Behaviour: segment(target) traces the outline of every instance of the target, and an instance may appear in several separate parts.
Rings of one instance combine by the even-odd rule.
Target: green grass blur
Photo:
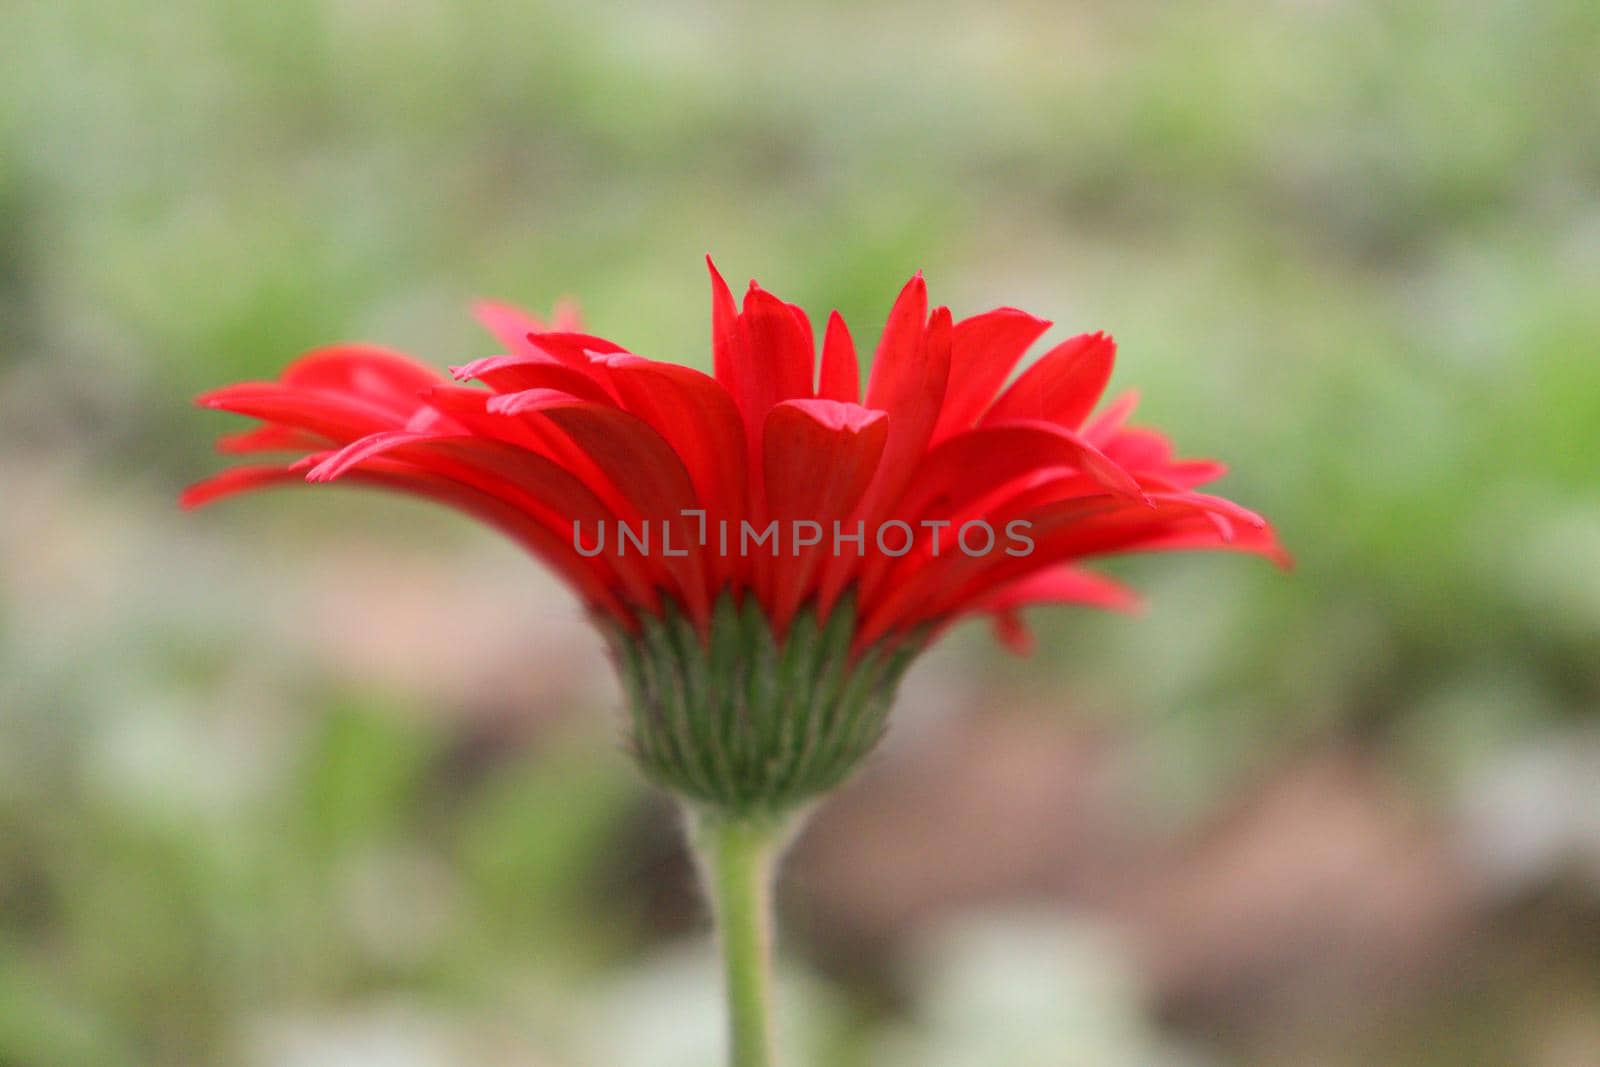
[[[944,719],[1027,717],[1114,742],[1134,837],[1187,857],[1285,781],[1351,754],[1380,783],[1370,818],[1385,827],[1400,794],[1440,850],[1461,894],[1401,1010],[1369,1002],[1297,958],[1310,988],[1285,1024],[1244,985],[1211,999],[1071,930],[1058,952],[1004,924],[1125,921],[1092,894],[1020,879],[854,954],[828,950],[859,916],[807,876],[791,904],[799,1016],[817,1064],[1588,1064],[1600,1062],[1600,740],[1600,12],[1590,0],[1216,3],[621,3],[11,0],[0,22],[0,1065],[533,1063],[585,1067],[706,1062],[674,1018],[699,1018],[698,915],[672,820],[614,747],[614,688],[573,603],[492,535],[413,505],[338,492],[277,494],[179,516],[176,490],[221,465],[208,446],[227,421],[187,404],[198,390],[275,371],[300,350],[343,338],[390,343],[442,366],[495,350],[465,310],[480,295],[541,307],[575,297],[593,330],[654,357],[708,363],[707,250],[735,282],[750,275],[819,316],[839,307],[868,349],[896,290],[916,268],[959,316],[1005,302],[1120,341],[1114,389],[1139,388],[1142,418],[1233,468],[1222,490],[1273,517],[1300,565],[1290,577],[1240,558],[1138,559],[1112,568],[1150,594],[1138,619],[1039,614],[1039,655],[1011,661],[973,627],[929,658],[898,716],[913,741]],[[1339,861],[1357,884],[1380,884],[1413,857],[1356,848]],[[1326,804],[1262,847],[1291,865]],[[928,933],[974,909],[999,934]],[[942,959],[937,986],[903,977],[922,958]],[[1047,920],[1011,915],[1018,896],[1046,901]],[[913,805],[890,833],[930,834]]]

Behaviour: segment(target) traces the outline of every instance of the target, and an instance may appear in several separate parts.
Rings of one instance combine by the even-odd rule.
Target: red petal
[[[587,367],[583,370],[545,358],[502,356],[480,360],[451,370],[459,380],[473,379],[481,381],[498,394],[511,394],[533,389],[556,389],[595,402],[609,402],[612,398],[595,379]]]
[[[937,308],[910,355],[901,352],[907,322],[925,306],[925,290],[919,273],[900,295],[879,349],[879,361],[887,357],[892,366],[881,372],[876,364],[868,396],[882,398],[889,423],[888,436],[878,471],[855,515],[871,530],[876,530],[880,521],[890,517],[917,468],[939,415],[950,371],[951,319],[948,308]],[[836,554],[825,563],[819,596],[819,613],[825,617],[852,578],[869,561],[880,556],[870,535],[863,558]]]
[[[1039,478],[1056,471],[1075,471],[1086,475],[1090,484],[1078,487],[1078,494],[1102,490],[1126,500],[1145,504],[1146,496],[1136,480],[1071,430],[1051,423],[1035,421],[983,426],[958,434],[930,451],[895,510],[895,517],[916,524],[923,520],[965,519],[963,512],[983,500],[1021,488],[1036,490],[1047,483],[1062,491],[1075,484],[1071,478]],[[896,584],[896,576],[918,569],[931,551],[931,533],[910,553],[898,559],[877,555],[863,564],[859,586],[864,600],[874,598],[885,583]]]
[[[568,315],[553,329],[529,314],[513,306],[487,301],[481,301],[473,306],[479,321],[505,346],[508,353],[518,358],[539,361],[555,361],[582,371],[586,369],[588,361],[585,351],[614,352],[622,349],[608,340],[587,334],[567,332],[566,327],[575,324],[575,316]]]
[[[1094,333],[1073,337],[1047,352],[998,398],[984,418],[985,424],[1018,419],[1044,419],[1076,430],[1098,402],[1110,377],[1115,357],[1115,342],[1106,334]]]
[[[728,393],[712,378],[691,368],[629,356],[618,356],[608,364],[610,380],[625,408],[658,432],[683,461],[706,513],[707,530],[718,529],[718,522],[741,520],[746,514],[746,438],[740,415]],[[714,584],[723,586],[742,571],[730,555],[712,553],[708,562]]]
[[[530,388],[519,392],[498,394],[489,398],[486,407],[487,412],[503,415],[516,415],[528,412],[536,412],[548,407],[575,402],[595,402],[610,406],[610,397],[598,400],[558,388]]]
[[[1131,500],[1143,500],[1144,494],[1137,481],[1123,468],[1071,430],[1050,422],[1021,421],[999,425],[986,425],[961,433],[932,449],[919,466],[917,476],[900,503],[901,518],[914,519],[930,513],[946,515],[1024,475],[1057,468],[1080,470],[1109,492]]]
[[[346,441],[373,432],[403,426],[407,415],[366,396],[318,389],[299,389],[274,383],[247,382],[222,388],[202,395],[195,400],[198,406],[227,411],[293,427],[339,441]]]
[[[618,513],[598,497],[590,486],[547,457],[482,437],[403,434],[380,434],[354,443],[320,463],[307,476],[307,481],[324,482],[376,470],[404,473],[416,471],[443,478],[496,498],[565,543],[560,553],[614,576],[635,602],[655,607],[655,586],[667,584],[668,572],[657,559],[623,553],[614,539],[600,555],[588,560],[577,554],[574,540],[580,529],[597,530],[620,519],[631,521],[637,517],[631,512]]]
[[[993,617],[993,626],[996,639],[1015,655],[1022,656],[1032,655],[1035,645],[1035,640],[1032,632],[1016,611],[996,612]]]
[[[556,432],[545,422],[502,415],[490,411],[489,406],[497,396],[478,389],[452,386],[436,386],[423,395],[423,403],[448,421],[486,439],[504,442],[545,455],[563,462],[577,454],[565,437]],[[432,429],[438,431],[440,427],[420,427],[414,424],[405,427],[413,431]]]
[[[549,328],[544,322],[523,310],[512,305],[488,300],[474,302],[473,309],[476,318],[505,348],[507,352],[526,357],[541,355],[539,348],[527,340],[530,333],[543,332]]]
[[[662,521],[672,526],[674,547],[688,552],[684,557],[656,554],[677,582],[679,599],[699,626],[709,621],[710,598],[705,565],[705,547],[699,543],[700,526],[682,514],[699,506],[695,488],[682,460],[664,438],[638,417],[615,408],[587,403],[574,403],[543,408],[539,415],[557,425],[587,455],[646,521],[659,531]]]
[[[1261,515],[1230,500],[1213,495],[1193,492],[1178,492],[1174,493],[1159,492],[1150,494],[1150,499],[1154,501],[1184,505],[1216,515],[1258,530],[1267,528],[1268,523]]]
[[[1113,611],[1130,612],[1139,608],[1138,596],[1124,585],[1104,576],[1072,566],[1059,564],[1050,566],[1021,578],[980,600],[975,606],[976,610],[997,611],[1039,604],[1082,604]]]
[[[1107,438],[1101,446],[1108,456],[1114,457],[1118,463],[1129,469],[1155,472],[1165,467],[1172,460],[1173,450],[1170,440],[1162,434],[1151,429],[1123,427]]]
[[[1160,470],[1161,477],[1182,488],[1193,488],[1220,479],[1228,473],[1227,465],[1217,461],[1200,459],[1173,461],[1163,466]]]
[[[560,361],[580,369],[586,369],[596,354],[603,356],[626,352],[624,347],[608,339],[591,334],[555,331],[530,333],[528,340],[540,350]]]
[[[1129,544],[1127,551],[1156,552],[1201,549],[1230,551],[1263,556],[1285,570],[1292,569],[1294,565],[1293,557],[1279,542],[1271,527],[1260,529],[1250,527],[1232,530],[1230,539],[1222,540],[1213,527],[1192,525],[1187,528],[1176,526]]]
[[[871,509],[887,510],[899,497],[926,448],[945,395],[950,366],[951,320],[948,309],[940,307],[933,313],[922,345],[909,363],[884,374],[875,390],[883,403],[866,405],[887,412],[890,422],[890,433],[879,475],[869,494]]]
[[[950,380],[940,419],[933,436],[935,443],[956,433],[971,428],[993,401],[997,391],[1025,352],[1051,324],[1014,308],[1000,308],[957,322],[953,329]]]
[[[860,381],[857,357],[853,341],[842,317],[835,311],[830,314],[824,338],[819,383],[817,394],[821,398],[844,402],[855,403],[860,400]]]
[[[970,611],[991,613],[997,638],[1012,651],[1020,655],[1030,654],[1033,646],[1032,634],[1017,610],[1026,606],[1050,604],[1079,604],[1119,612],[1134,612],[1140,607],[1137,596],[1126,587],[1108,578],[1067,565],[1054,565],[1019,579],[978,601]]]
[[[471,437],[450,437],[405,431],[394,431],[373,434],[351,443],[316,463],[304,476],[308,483],[324,483],[334,481],[363,462],[407,445],[448,440],[459,442],[473,442],[479,440]]]
[[[504,415],[489,411],[489,404],[495,399],[494,395],[475,389],[440,385],[429,391],[424,398],[426,403],[457,425],[487,440],[503,442],[553,460],[595,490],[613,511],[626,514],[630,506],[586,453],[565,434],[535,411],[525,415]],[[541,399],[544,404],[573,402],[566,394],[549,391]],[[414,425],[407,429],[420,429]]]
[[[884,413],[856,405],[826,400],[791,400],[776,406],[766,421],[764,471],[770,515],[780,523],[779,546],[784,558],[771,562],[773,577],[767,604],[775,631],[782,635],[811,588],[823,559],[832,553],[833,523],[851,514],[874,476],[887,439],[888,423]],[[808,520],[821,525],[820,543],[802,548],[794,547],[794,520]]]
[[[815,337],[813,328],[808,314],[802,306],[794,303],[788,303],[787,305],[804,339],[804,347],[809,354],[808,360],[814,364],[816,354]],[[808,383],[807,395],[811,395],[811,391]]]
[[[939,621],[951,617],[961,607],[1040,567],[1072,557],[1072,552],[1046,552],[1049,534],[1077,522],[1085,522],[1102,513],[1133,511],[1149,515],[1150,509],[1122,504],[1107,496],[1074,499],[1020,512],[1009,509],[984,517],[997,534],[1008,531],[1007,523],[1016,517],[1029,521],[1034,546],[1025,556],[1009,556],[1000,549],[980,557],[947,551],[938,558],[924,558],[919,567],[897,570],[894,581],[881,583],[881,594],[869,600],[863,597],[863,620],[858,631],[858,645],[868,644],[891,631],[908,629],[927,621]]]
[[[738,324],[738,312],[728,286],[708,254],[706,261],[712,285],[712,330],[714,377],[734,398],[740,395],[738,372],[744,362],[742,351],[743,343]]]
[[[1218,514],[1250,513],[1236,505],[1199,494],[1182,494],[1183,499],[1153,498],[1150,507],[1122,504],[1103,498],[1077,498],[1044,505],[1018,516],[1013,513],[994,518],[997,528],[1014,516],[1028,519],[1034,549],[1025,556],[946,557],[897,587],[876,610],[880,617],[873,623],[877,629],[913,625],[922,620],[943,618],[984,597],[998,587],[1047,563],[1112,553],[1177,549],[1216,549],[1260,554],[1284,564],[1286,557],[1268,528],[1246,525],[1229,529],[1226,536],[1212,520]]]
[[[300,452],[323,449],[335,443],[323,436],[280,424],[269,424],[247,431],[224,435],[218,438],[217,450],[223,454],[237,455],[267,452]]]
[[[919,270],[903,288],[892,309],[874,358],[867,395],[867,406],[895,414],[907,399],[920,394],[927,375],[924,354],[925,324],[927,317],[927,295],[925,282]],[[939,394],[942,401],[946,381],[940,381]],[[943,379],[948,380],[948,356]]]
[[[241,466],[224,471],[186,487],[179,496],[180,506],[185,509],[194,509],[239,493],[272,486],[298,483],[302,481],[301,475],[284,465],[266,466]]]
[[[570,299],[563,298],[556,303],[553,309],[551,319],[551,328],[556,331],[580,331],[583,327],[581,311],[577,303]]]
[[[1109,406],[1086,425],[1083,430],[1084,437],[1102,448],[1119,431],[1137,408],[1140,397],[1137,390],[1129,390],[1118,397]]]
[[[416,409],[418,392],[440,382],[442,377],[436,370],[400,352],[372,345],[346,344],[313,349],[289,364],[280,375],[279,383],[300,390],[329,390],[342,394],[359,396],[370,403],[402,415]]]
[[[1101,446],[1106,455],[1144,480],[1158,481],[1175,488],[1188,489],[1215,480],[1226,474],[1227,466],[1213,460],[1174,460],[1172,442],[1164,435],[1149,428],[1131,428],[1125,426],[1104,437]]]
[[[811,397],[815,375],[814,351],[806,331],[801,326],[789,305],[753,284],[746,294],[740,319],[744,340],[741,350],[745,360],[735,374],[740,389],[733,393],[749,429],[753,455],[759,455],[760,432],[768,412],[776,405],[786,400]]]

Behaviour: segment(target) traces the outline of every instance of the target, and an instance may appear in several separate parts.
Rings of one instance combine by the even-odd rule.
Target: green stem
[[[786,823],[769,818],[708,815],[700,819],[693,837],[714,912],[720,942],[729,1017],[730,1067],[772,1067],[775,1061],[772,1049],[772,884],[776,858],[787,835]]]

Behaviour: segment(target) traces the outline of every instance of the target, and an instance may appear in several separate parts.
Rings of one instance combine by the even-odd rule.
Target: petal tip
[[[239,386],[233,385],[207,391],[199,394],[193,398],[192,402],[195,407],[207,410],[225,410],[228,396],[237,392]]]

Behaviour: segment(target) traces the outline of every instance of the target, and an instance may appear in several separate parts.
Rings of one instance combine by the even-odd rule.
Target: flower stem
[[[703,816],[693,837],[719,933],[728,1010],[730,1067],[772,1067],[775,1061],[772,1049],[772,887],[775,859],[788,834],[784,821],[758,817]]]

